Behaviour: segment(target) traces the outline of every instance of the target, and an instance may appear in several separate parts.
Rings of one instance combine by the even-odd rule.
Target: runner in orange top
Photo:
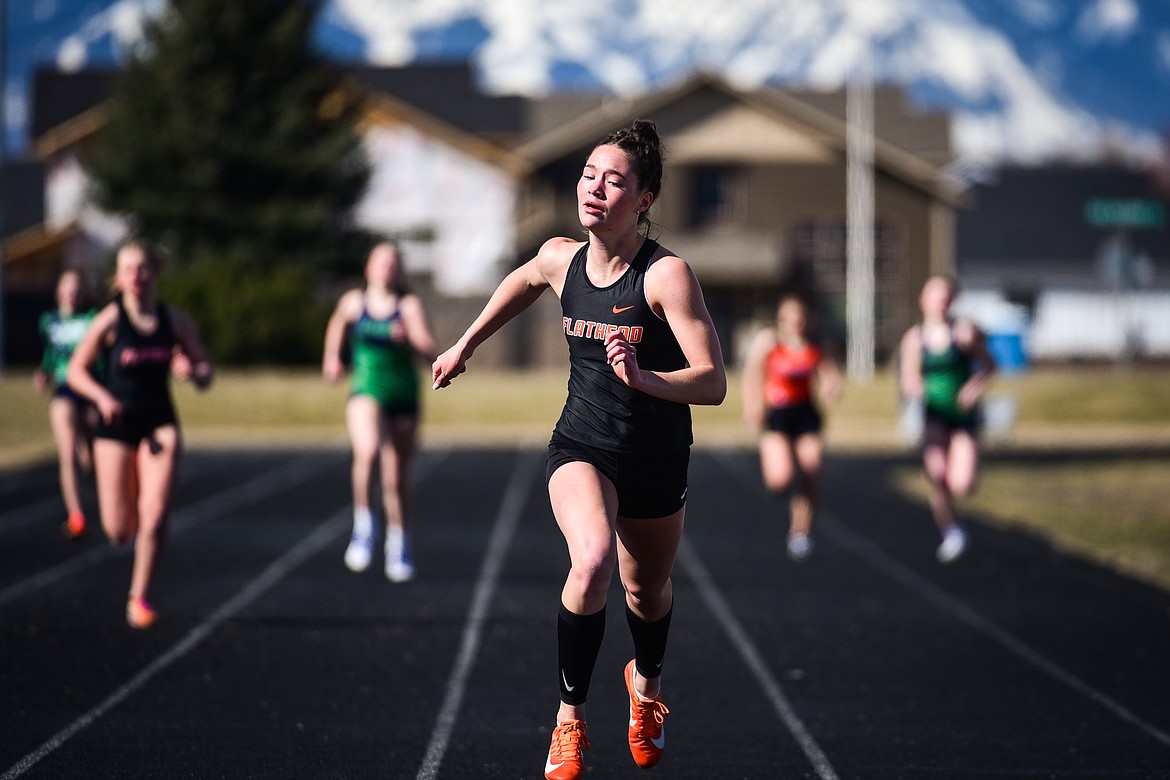
[[[765,487],[778,494],[793,486],[787,542],[788,556],[795,561],[804,560],[812,551],[811,531],[823,451],[822,431],[823,421],[816,401],[831,405],[839,399],[841,388],[840,374],[835,363],[808,337],[808,314],[806,304],[796,295],[786,295],[779,301],[776,324],[758,332],[751,343],[743,371],[743,400],[745,422],[761,431],[759,442],[761,469]]]

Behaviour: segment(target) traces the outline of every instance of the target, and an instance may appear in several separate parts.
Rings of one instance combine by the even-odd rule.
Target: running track
[[[413,473],[417,581],[390,586],[376,570],[354,576],[340,564],[348,530],[347,453],[336,450],[190,453],[181,472],[170,544],[153,598],[164,620],[148,633],[133,632],[121,620],[131,558],[93,534],[74,544],[60,539],[53,467],[44,465],[0,477],[0,778],[539,778],[555,708],[555,606],[568,558],[546,502],[541,451],[424,450]],[[1170,778],[1170,595],[1056,552],[1035,538],[973,523],[970,553],[951,568],[933,562],[934,535],[926,512],[888,489],[887,472],[905,459],[832,455],[826,466],[826,500],[814,556],[799,566],[784,558],[778,506],[760,490],[752,452],[696,450],[692,460],[687,533],[675,577],[677,606],[667,661],[668,749],[661,765],[648,773],[633,766],[624,743],[625,704],[620,672],[631,651],[617,589],[612,592],[606,637],[591,693],[587,778]]]

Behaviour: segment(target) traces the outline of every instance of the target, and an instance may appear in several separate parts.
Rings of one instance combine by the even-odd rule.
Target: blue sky
[[[1039,81],[1057,97],[1104,120],[1122,122],[1153,134],[1170,130],[1170,0],[957,0],[973,20],[1001,34]],[[24,126],[31,109],[28,87],[31,74],[37,66],[54,66],[71,60],[91,66],[112,65],[121,58],[121,47],[115,30],[133,26],[133,13],[110,18],[119,0],[0,0],[0,7],[7,5],[3,55],[5,66],[5,147],[11,156],[25,148]],[[472,55],[492,36],[481,10],[494,4],[488,0],[451,2],[451,18],[431,19],[409,28],[415,57],[422,59],[464,58]],[[363,34],[354,23],[353,9],[357,0],[322,0],[325,6],[317,32],[318,45],[336,60],[363,60],[373,45]],[[937,78],[925,78],[909,88],[923,102],[943,109],[955,101],[955,86]],[[392,9],[396,20],[425,6],[425,0],[401,0],[381,8],[378,0],[362,0],[366,21]],[[548,67],[554,81],[567,72],[588,80],[597,72],[563,58]],[[728,10],[746,8],[752,0],[726,0]],[[956,0],[921,0],[939,9]],[[158,8],[166,0],[134,0]],[[840,6],[849,0],[814,0]],[[68,39],[75,43],[71,53],[61,45]],[[770,0],[779,6],[793,6],[788,0]],[[609,0],[598,0],[597,7],[609,8]],[[661,41],[653,45],[661,56]],[[350,18],[340,9],[348,6]],[[121,3],[123,12],[132,4]],[[896,38],[889,45],[902,45]]]

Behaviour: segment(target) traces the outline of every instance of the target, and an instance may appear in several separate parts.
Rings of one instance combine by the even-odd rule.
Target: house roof
[[[33,97],[30,130],[32,139],[38,139],[102,104],[113,95],[120,71],[113,69],[90,69],[69,73],[40,67],[34,73],[31,93]]]
[[[668,89],[637,98],[604,100],[595,110],[582,112],[553,129],[519,146],[515,151],[538,167],[553,163],[569,155],[587,150],[614,127],[626,125],[639,117],[664,115],[675,109],[696,107],[704,100],[711,105],[714,118],[705,121],[723,124],[720,133],[706,133],[708,146],[693,153],[720,154],[728,161],[736,159],[791,161],[824,161],[845,156],[847,125],[842,119],[792,94],[772,89],[740,92],[718,76],[702,72]],[[874,165],[879,170],[937,198],[952,204],[962,202],[961,192],[940,167],[877,136],[874,141]],[[675,134],[671,146],[677,160],[680,145],[698,147],[705,141],[697,137],[682,140]],[[743,143],[727,144],[727,137],[741,139]],[[710,146],[710,138],[720,138],[717,148]]]
[[[0,216],[0,238],[8,237],[25,229],[41,223],[44,217],[44,195],[45,173],[44,163],[34,160],[5,161],[0,168],[0,204],[3,204],[3,212]]]
[[[345,71],[351,78],[375,91],[407,103],[462,131],[484,137],[512,136],[525,133],[525,107],[529,100],[518,96],[498,96],[489,94],[480,88],[468,62],[421,64],[397,68],[354,66],[347,67]]]
[[[367,125],[381,121],[406,121],[476,156],[515,171],[525,170],[525,164],[494,139],[511,139],[520,132],[525,120],[525,99],[517,97],[498,97],[485,94],[476,87],[470,65],[459,63],[390,68],[346,67],[343,85],[362,101]],[[67,73],[40,69],[34,76],[33,138],[37,157],[46,157],[93,134],[105,123],[106,102],[114,95],[118,71],[104,70]]]
[[[362,128],[387,123],[404,123],[421,130],[432,136],[481,160],[496,165],[517,175],[524,175],[529,169],[528,163],[502,146],[487,140],[482,133],[450,122],[405,99],[373,86],[356,73],[345,78],[344,87],[360,100],[363,117]]]

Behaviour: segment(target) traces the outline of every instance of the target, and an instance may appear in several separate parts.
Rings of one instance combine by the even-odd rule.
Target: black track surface
[[[131,631],[122,620],[131,556],[108,546],[97,529],[71,544],[60,537],[54,468],[48,464],[0,476],[0,778],[540,778],[556,706],[555,613],[568,559],[544,494],[542,452],[475,450],[423,451],[412,478],[416,581],[392,586],[376,567],[357,576],[341,565],[349,523],[348,453],[337,451],[192,452],[182,466],[168,548],[152,598],[163,619],[149,632]],[[666,756],[650,773],[634,767],[625,744],[626,705],[620,671],[632,652],[617,586],[611,593],[607,633],[590,695],[587,778],[1170,778],[1170,594],[1056,551],[1037,538],[972,522],[969,554],[949,567],[933,560],[936,535],[926,510],[889,489],[889,471],[909,459],[831,455],[826,464],[824,508],[813,557],[798,566],[784,557],[782,505],[760,489],[754,452],[696,450],[692,459],[686,540],[675,575],[676,607],[664,681],[670,716]]]

